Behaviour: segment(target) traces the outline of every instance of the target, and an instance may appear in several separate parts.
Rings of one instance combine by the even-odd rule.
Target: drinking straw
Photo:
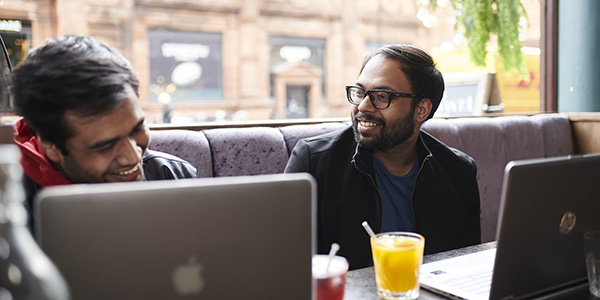
[[[362,225],[369,235],[370,237],[374,237],[375,235],[374,231],[372,230],[367,221],[363,221],[362,224]]]
[[[325,273],[328,273],[328,270],[330,266],[331,262],[336,254],[340,247],[337,243],[332,243],[329,254],[328,255],[328,261]]]

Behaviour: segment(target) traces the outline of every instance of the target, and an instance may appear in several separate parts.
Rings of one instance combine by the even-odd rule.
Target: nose
[[[120,152],[117,157],[117,162],[122,166],[130,166],[136,164],[140,161],[142,153],[142,149],[137,143],[135,139],[129,137],[121,140],[121,146],[119,150]]]
[[[371,96],[367,93],[361,102],[358,106],[358,110],[362,112],[369,111],[367,112],[372,112],[376,110],[376,109],[371,101],[370,97]]]

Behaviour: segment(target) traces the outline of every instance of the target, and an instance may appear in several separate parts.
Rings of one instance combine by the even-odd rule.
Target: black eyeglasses
[[[368,90],[355,86],[345,86],[348,101],[354,105],[359,105],[365,98],[367,95],[375,108],[380,109],[384,109],[389,107],[391,101],[393,97],[416,98],[423,98],[420,96],[415,94],[405,93],[391,92],[383,90]]]

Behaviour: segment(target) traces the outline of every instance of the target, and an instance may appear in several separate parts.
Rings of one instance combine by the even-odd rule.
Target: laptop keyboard
[[[422,265],[420,281],[421,285],[425,288],[441,294],[463,299],[478,300],[489,299],[494,266],[495,248],[466,255],[438,261]]]
[[[491,287],[491,283],[493,271],[491,270],[483,270],[468,274],[464,274],[464,276],[457,276],[449,279],[446,283],[457,288],[458,289],[468,291],[475,295],[488,296],[490,292]]]

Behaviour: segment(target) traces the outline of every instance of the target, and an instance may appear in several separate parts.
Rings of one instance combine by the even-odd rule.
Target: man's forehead
[[[114,108],[109,108],[96,112],[91,112],[88,110],[66,110],[64,114],[64,118],[66,125],[72,128],[80,126],[76,125],[87,125],[98,121],[115,113],[119,109],[116,107]],[[119,106],[123,105],[121,103]]]
[[[138,123],[144,119],[144,115],[141,109],[134,99],[126,99],[116,107],[103,110],[95,114],[85,113],[75,110],[67,110],[64,115],[63,121],[71,134],[71,138],[83,139],[88,141],[105,139],[109,138],[113,138],[119,135],[128,134]]]
[[[377,55],[367,62],[356,81],[358,85],[364,84],[369,85],[374,84],[378,86],[369,88],[389,88],[393,86],[400,85],[410,84],[406,75],[401,68],[402,64],[398,61],[381,55]]]
[[[402,71],[402,63],[399,61],[390,57],[385,56],[381,54],[373,56],[369,61],[367,61],[364,68],[373,67],[377,68],[384,64],[392,66],[397,68]]]

